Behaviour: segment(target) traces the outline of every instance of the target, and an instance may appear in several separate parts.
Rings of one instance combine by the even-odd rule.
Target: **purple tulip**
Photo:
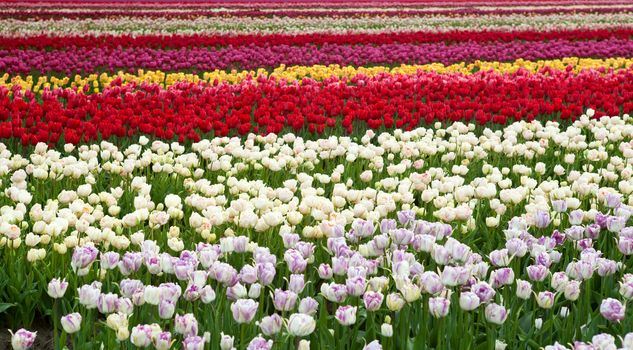
[[[625,315],[626,307],[619,301],[612,298],[608,298],[603,300],[600,306],[600,312],[603,317],[608,320],[612,322],[619,322],[623,320]]]
[[[139,280],[129,279],[124,279],[120,281],[119,286],[119,292],[120,290],[122,296],[129,298],[131,298],[136,292],[141,291],[145,288],[144,287],[143,283]]]
[[[292,291],[286,291],[279,289],[275,289],[273,299],[273,303],[276,310],[281,311],[288,311],[292,310],[295,306],[298,297],[296,293]]]
[[[397,224],[395,220],[391,219],[383,219],[380,224],[380,232],[383,234],[389,234],[390,231],[395,229],[397,228]]]
[[[500,305],[495,303],[491,303],[486,306],[485,311],[485,317],[487,321],[498,325],[502,325],[506,321],[507,317],[507,311],[504,307]]]
[[[271,336],[276,334],[280,331],[282,326],[283,320],[278,314],[274,314],[269,316],[263,317],[261,321],[259,322],[259,326],[263,334],[267,336]]]
[[[211,266],[211,277],[217,281],[227,286],[231,286],[235,285],[238,281],[238,274],[235,268],[226,263],[216,262]]]
[[[633,238],[625,237],[620,237],[618,241],[618,250],[624,255],[633,255]]]
[[[397,212],[397,218],[401,225],[406,225],[414,221],[415,219],[415,212],[411,210],[405,210]]]
[[[118,266],[122,274],[126,276],[130,274],[139,270],[142,264],[143,255],[139,252],[126,252],[121,259]]]
[[[152,339],[153,344],[156,349],[157,350],[167,350],[171,348],[172,342],[171,338],[172,336],[170,332],[160,332],[154,337]]]
[[[554,304],[555,294],[549,291],[542,291],[544,292],[540,292],[536,295],[536,299],[538,306],[544,309],[548,309],[552,308]]]
[[[190,314],[178,315],[175,316],[174,325],[174,331],[179,334],[183,335],[184,337],[193,336],[197,335],[198,331],[198,322],[192,313],[188,313]]]
[[[101,268],[105,270],[110,270],[116,267],[117,267],[120,258],[120,254],[116,252],[109,251],[109,252],[102,253],[100,254],[100,258]]]
[[[429,309],[430,313],[436,318],[441,318],[447,316],[449,312],[450,306],[450,300],[446,298],[442,297],[433,297],[428,300]]]
[[[319,305],[317,300],[311,297],[306,297],[301,300],[298,309],[299,313],[310,315],[314,315],[317,312]]]
[[[601,213],[597,213],[594,220],[596,224],[600,226],[601,229],[605,229],[607,227],[607,223],[608,215],[603,214]]]
[[[14,333],[10,331],[11,335],[11,345],[14,350],[24,350],[28,349],[32,347],[35,341],[38,332],[30,332],[23,328]]]
[[[80,330],[81,326],[82,318],[81,314],[77,313],[71,313],[62,317],[61,318],[61,323],[62,327],[66,333],[71,334],[75,333]]]
[[[238,323],[250,323],[253,319],[258,309],[259,304],[251,299],[240,299],[231,304],[231,309],[234,320]]]
[[[89,245],[85,246],[75,247],[71,260],[71,266],[74,272],[77,272],[86,268],[94,262],[99,252],[95,247]]]
[[[527,269],[528,277],[533,281],[543,281],[547,276],[549,272],[548,268],[546,266],[540,265],[531,265],[527,267]]]
[[[257,269],[258,279],[260,283],[264,286],[270,285],[273,281],[276,274],[276,270],[274,264],[270,263],[266,263],[260,264],[259,263],[256,265]]]
[[[444,288],[442,281],[438,275],[434,272],[430,271],[425,271],[420,277],[420,284],[423,292],[433,295],[440,293]]]
[[[136,326],[132,328],[130,339],[131,343],[137,347],[143,348],[147,347],[151,344],[152,338],[152,329],[150,326],[141,324]]]
[[[332,302],[339,303],[343,302],[347,296],[347,289],[345,285],[338,284],[334,283],[326,284],[325,283],[321,285],[321,292],[326,299]]]
[[[478,296],[482,303],[484,303],[488,302],[492,300],[496,294],[496,291],[487,283],[483,281],[481,281],[471,286],[471,291],[475,293]]]
[[[111,293],[105,294],[100,294],[97,302],[97,307],[100,313],[106,314],[111,313],[116,311],[116,307],[118,299],[118,295]]]
[[[619,194],[613,193],[608,193],[605,198],[605,203],[608,208],[614,208],[618,207],[621,203],[621,197],[623,197]]]
[[[68,282],[66,282],[65,278],[64,280],[60,280],[56,278],[54,278],[48,283],[48,287],[47,292],[50,297],[54,299],[58,299],[63,297],[66,292],[68,286]]]
[[[183,341],[183,349],[186,350],[202,350],[204,349],[204,345],[205,343],[203,338],[199,336],[193,335],[191,335],[186,337]]]
[[[567,211],[567,202],[564,200],[555,200],[553,201],[552,202],[552,207],[554,211],[558,213],[562,213]]]
[[[98,282],[94,282],[90,285],[84,285],[78,289],[79,303],[88,309],[92,309],[96,308],[98,303],[101,292],[101,284]]]
[[[281,235],[285,250],[286,249],[294,248],[297,242],[298,243],[300,239],[300,237],[298,234],[294,233],[284,233],[282,234]]]
[[[171,319],[173,316],[175,312],[175,303],[170,300],[163,300],[159,303],[158,308],[158,313],[160,318],[163,319]]]
[[[534,218],[534,226],[537,228],[541,229],[545,228],[549,225],[551,220],[550,217],[549,212],[540,210],[535,213]]]
[[[271,349],[273,345],[273,341],[271,340],[267,340],[260,336],[253,338],[246,348],[246,350],[269,350]]]
[[[352,325],[356,323],[356,317],[357,307],[354,307],[347,305],[343,306],[339,306],[335,313],[335,318],[340,324],[344,326],[348,326]]]
[[[363,300],[365,307],[367,311],[375,311],[379,310],[382,304],[384,299],[384,295],[380,292],[366,291],[363,296]]]

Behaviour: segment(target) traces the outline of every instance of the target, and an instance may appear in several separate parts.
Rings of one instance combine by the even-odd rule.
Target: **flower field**
[[[633,4],[627,1],[582,0],[474,1],[293,1],[262,0],[258,2],[75,0],[60,2],[1,1],[0,24],[0,349],[249,349],[343,349],[633,350],[633,79]]]

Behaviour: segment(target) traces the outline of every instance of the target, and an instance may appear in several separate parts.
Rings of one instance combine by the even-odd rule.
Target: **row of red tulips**
[[[39,102],[31,92],[0,90],[0,139],[19,138],[24,145],[42,142],[56,143],[61,141],[73,143],[128,136],[142,133],[165,139],[199,140],[200,136],[212,132],[216,135],[281,132],[286,129],[301,130],[317,133],[353,132],[354,127],[409,129],[427,122],[458,120],[504,124],[509,120],[531,120],[538,117],[568,119],[576,117],[586,108],[595,108],[597,116],[627,113],[633,110],[633,70],[602,74],[595,71],[585,71],[577,75],[570,72],[551,71],[546,69],[539,74],[529,74],[523,71],[508,75],[486,72],[466,76],[420,72],[416,75],[380,75],[373,78],[358,76],[350,81],[331,79],[322,82],[306,79],[289,85],[265,78],[234,85],[179,83],[165,90],[156,85],[141,85],[111,86],[101,93],[87,95],[69,90],[44,91]]]
[[[505,31],[471,31],[429,32],[401,32],[332,34],[326,33],[296,34],[274,34],[266,35],[260,34],[238,35],[206,35],[202,34],[186,35],[103,35],[97,36],[89,35],[81,36],[73,35],[57,37],[43,35],[24,37],[0,37],[0,49],[19,49],[23,48],[38,49],[65,49],[70,47],[131,48],[136,48],[140,47],[161,49],[195,47],[239,46],[254,45],[263,47],[273,45],[290,45],[297,46],[310,44],[314,45],[335,44],[343,45],[358,44],[380,45],[398,43],[404,44],[409,43],[462,42],[493,42],[563,40],[576,41],[586,40],[625,39],[633,38],[633,28],[623,28],[619,29],[582,29],[562,31],[537,31],[533,30],[509,32]]]

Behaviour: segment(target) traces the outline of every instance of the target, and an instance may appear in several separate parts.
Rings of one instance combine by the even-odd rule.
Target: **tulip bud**
[[[381,326],[381,334],[386,337],[392,337],[393,335],[393,329],[392,325],[387,323],[383,323]]]
[[[234,337],[227,335],[226,336],[223,332],[221,333],[220,346],[221,350],[231,350],[233,347],[234,341]]]

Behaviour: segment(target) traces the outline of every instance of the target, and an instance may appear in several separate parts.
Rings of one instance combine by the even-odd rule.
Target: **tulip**
[[[540,229],[546,228],[549,225],[551,221],[549,213],[546,211],[541,210],[536,212],[534,219],[534,226]]]
[[[272,314],[274,315],[264,317],[259,323],[259,327],[264,335],[271,336],[278,333],[281,329],[282,325],[282,318],[276,314]]]
[[[47,292],[50,297],[54,299],[62,298],[64,295],[68,286],[68,284],[65,279],[61,281],[60,280],[55,278],[51,280],[48,284],[48,288]]]
[[[356,276],[358,277],[348,278],[346,281],[347,294],[354,296],[359,296],[363,294],[366,289],[367,284],[365,278],[361,276]]]
[[[35,341],[36,335],[37,337],[37,332],[31,332],[26,330],[22,328],[18,330],[18,331],[14,333],[10,331],[11,335],[11,345],[14,350],[23,350],[30,349],[33,345]]]
[[[275,289],[273,297],[273,303],[276,310],[281,311],[288,311],[292,310],[295,306],[298,297],[296,293],[292,291],[284,291],[280,289]]]
[[[234,341],[234,337],[227,335],[226,335],[222,332],[221,331],[220,348],[223,350],[229,350],[233,348]]]
[[[171,319],[173,316],[175,312],[175,304],[170,300],[163,300],[159,303],[158,308],[158,314],[161,319]]]
[[[312,315],[316,314],[317,310],[319,306],[318,302],[313,298],[309,297],[307,297],[301,300],[298,308],[298,312],[304,314]]]
[[[363,296],[363,300],[365,307],[368,311],[375,311],[379,310],[382,304],[384,297],[382,293],[378,292],[366,291]]]
[[[332,302],[339,303],[343,302],[347,296],[347,290],[346,286],[334,283],[326,284],[325,283],[321,285],[321,292],[326,299]]]
[[[98,251],[95,247],[89,246],[83,246],[77,247],[74,250],[71,261],[71,266],[74,272],[77,272],[86,268],[95,261],[96,257],[97,257]]]
[[[580,282],[578,281],[572,280],[567,283],[564,289],[564,295],[566,299],[571,301],[575,301],[579,298],[580,294]]]
[[[496,291],[487,283],[482,281],[477,283],[472,286],[471,287],[471,291],[473,292],[478,296],[482,303],[484,303],[488,302],[492,300],[496,294]]]
[[[333,272],[331,268],[328,264],[320,264],[318,269],[319,277],[324,280],[331,279],[333,275]]]
[[[106,314],[110,313],[115,312],[118,300],[118,295],[111,293],[105,294],[100,294],[97,301],[97,307],[100,313]]]
[[[138,347],[146,347],[151,344],[152,336],[152,328],[147,325],[139,325],[132,328],[130,339],[133,344]]]
[[[302,292],[305,286],[305,279],[304,281],[305,276],[301,274],[293,274],[292,276],[291,274],[288,284],[289,284],[288,289],[293,292],[299,294]]]
[[[378,340],[374,340],[363,347],[363,350],[382,350],[382,347]]]
[[[502,325],[506,321],[507,317],[507,311],[504,307],[500,305],[495,303],[491,303],[486,306],[485,311],[485,316],[487,321],[498,325]]]
[[[387,306],[390,311],[398,311],[402,309],[405,303],[405,301],[400,294],[396,293],[392,293],[388,295],[387,294],[387,298],[386,302]]]
[[[459,300],[459,304],[462,310],[469,311],[475,310],[480,304],[480,300],[478,296],[474,293],[470,292],[461,292]]]
[[[392,337],[393,335],[393,329],[392,325],[387,323],[383,323],[381,326],[381,335],[382,335],[386,337]]]
[[[234,320],[240,324],[245,323],[250,323],[253,319],[258,309],[259,303],[256,302],[250,299],[240,299],[231,304],[231,310]]]
[[[171,348],[173,342],[171,338],[171,333],[169,332],[161,332],[156,335],[156,336],[152,338],[152,340],[154,347],[158,350],[167,350]]]
[[[615,299],[611,298],[603,299],[600,306],[600,314],[606,319],[612,322],[619,322],[623,320],[625,315],[626,307],[619,301]]]
[[[450,300],[446,298],[440,297],[434,297],[430,298],[428,303],[430,312],[435,318],[439,318],[447,316],[449,312],[450,306]]]
[[[61,317],[61,323],[62,327],[66,333],[70,334],[75,333],[80,330],[81,326],[82,317],[81,314],[77,313],[72,313]]]
[[[293,336],[302,337],[307,336],[313,333],[316,327],[316,323],[314,319],[310,316],[306,314],[296,313],[289,316],[287,327],[288,333]]]
[[[551,292],[547,291],[543,291],[545,292],[539,292],[536,297],[537,304],[542,308],[545,309],[549,309],[553,307],[554,303],[555,294]]]
[[[194,335],[188,335],[183,341],[183,348],[186,350],[203,350],[205,341],[202,337]]]
[[[176,315],[174,323],[174,331],[177,333],[182,335],[186,337],[189,336],[193,336],[197,335],[198,331],[198,322],[193,314],[185,314],[183,315]]]
[[[339,306],[335,313],[335,318],[341,325],[345,326],[349,326],[355,324],[356,318],[357,307],[354,307],[347,305],[343,306]]]
[[[527,269],[528,277],[533,281],[543,281],[547,275],[549,271],[546,266],[540,265],[531,265],[527,267]]]
[[[267,340],[263,338],[260,336],[253,338],[246,348],[246,350],[269,350],[271,349],[273,345],[273,341],[271,340]]]

